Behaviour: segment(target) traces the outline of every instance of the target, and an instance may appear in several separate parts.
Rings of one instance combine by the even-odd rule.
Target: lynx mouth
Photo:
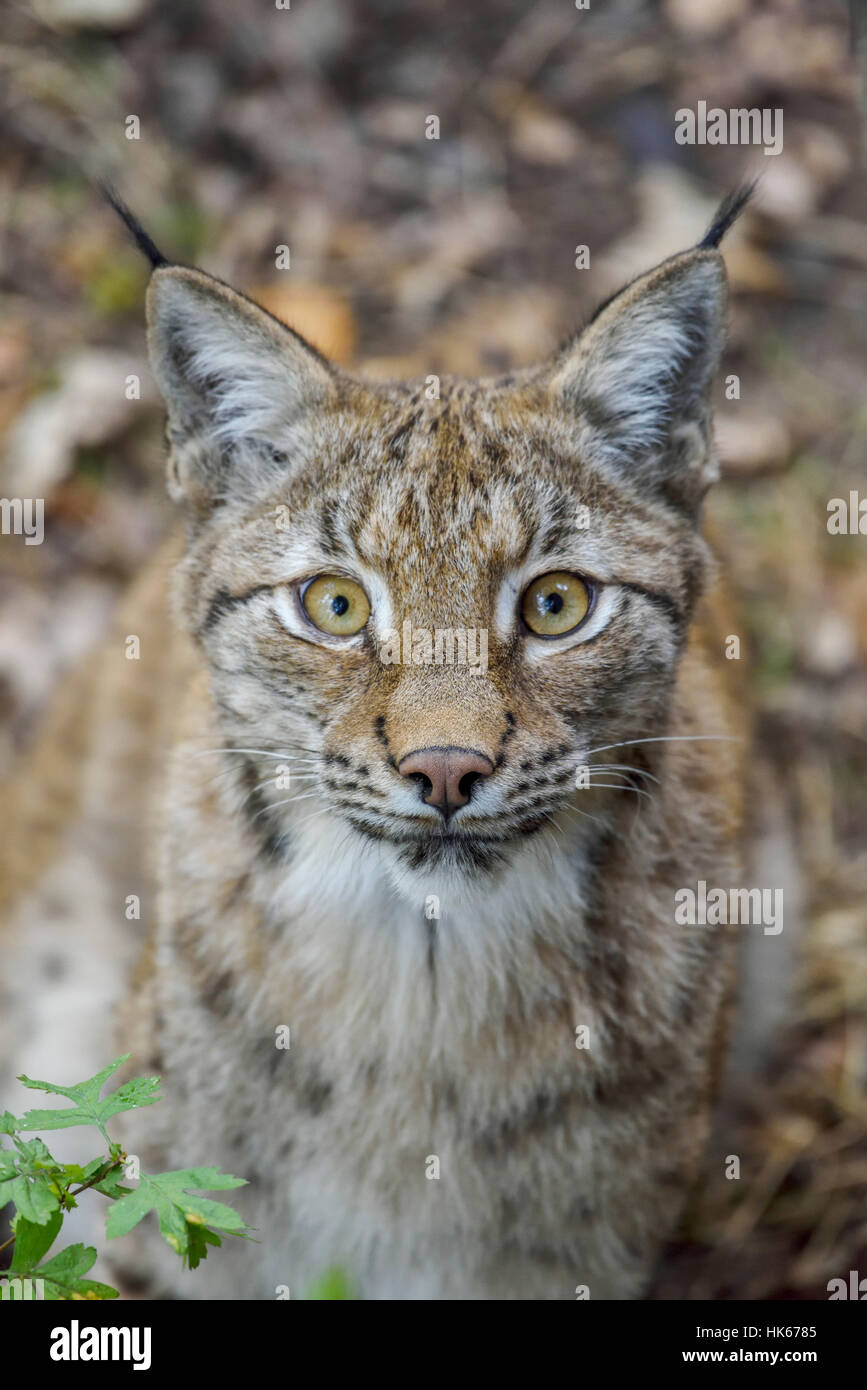
[[[409,867],[416,869],[449,868],[463,873],[476,872],[489,872],[507,861],[509,841],[506,837],[485,837],[464,833],[446,832],[424,836],[405,837],[396,842],[401,860]]]
[[[543,829],[546,823],[545,817],[530,818],[506,829],[495,830],[495,822],[491,821],[492,833],[487,833],[474,827],[462,828],[460,823],[450,826],[441,826],[425,821],[423,826],[411,829],[366,823],[352,816],[348,818],[355,828],[370,839],[393,846],[404,864],[415,869],[448,868],[461,872],[489,872],[507,861],[510,852],[519,842]]]

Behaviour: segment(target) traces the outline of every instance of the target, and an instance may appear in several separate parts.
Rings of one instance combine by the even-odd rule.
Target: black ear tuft
[[[136,217],[119,196],[113,186],[102,180],[100,186],[102,193],[129,230],[140,251],[147,257],[153,269],[167,266],[171,263],[164,257]]]
[[[757,180],[754,180],[730,192],[722,201],[707,232],[698,245],[700,249],[710,249],[718,247],[722,238],[743,210],[756,188]]]

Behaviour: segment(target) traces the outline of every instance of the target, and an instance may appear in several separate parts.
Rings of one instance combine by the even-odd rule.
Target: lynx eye
[[[593,594],[587,583],[572,573],[556,571],[542,576],[533,581],[525,591],[521,603],[521,615],[526,625],[534,634],[544,637],[557,637],[569,633],[579,626],[590,610]]]
[[[325,633],[335,636],[351,636],[359,632],[366,624],[370,615],[370,605],[364,590],[355,581],[334,575],[322,575],[309,582],[302,592],[301,599],[305,611],[315,626]]]

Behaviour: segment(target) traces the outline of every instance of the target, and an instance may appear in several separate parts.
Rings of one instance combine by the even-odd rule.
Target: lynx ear
[[[640,485],[647,485],[687,510],[695,510],[717,472],[710,436],[709,390],[722,350],[725,328],[726,282],[722,258],[716,250],[700,248],[674,257],[635,281],[603,306],[582,334],[561,352],[550,380],[550,390],[573,410],[580,421],[581,447],[588,457],[611,463]]]
[[[309,413],[321,407],[335,390],[334,377],[326,361],[305,341],[246,298],[201,271],[167,265],[154,270],[147,296],[149,350],[154,374],[168,410],[170,446],[169,489],[173,497],[186,500],[201,508],[230,497],[248,495],[286,467]]]

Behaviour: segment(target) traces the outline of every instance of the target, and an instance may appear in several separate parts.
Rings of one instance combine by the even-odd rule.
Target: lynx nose
[[[455,810],[469,802],[472,784],[480,778],[490,775],[494,769],[491,760],[477,751],[455,747],[432,747],[412,751],[401,760],[398,770],[402,776],[419,781],[423,788],[422,799],[429,805],[436,807],[447,818]]]

